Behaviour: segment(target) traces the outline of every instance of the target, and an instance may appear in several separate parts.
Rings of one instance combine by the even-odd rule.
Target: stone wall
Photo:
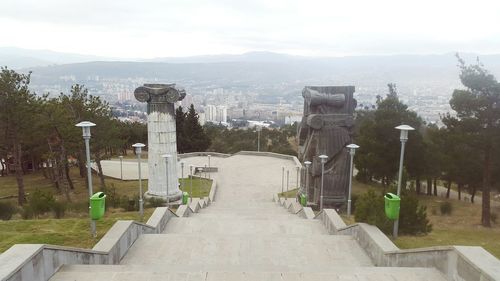
[[[401,267],[434,267],[444,274],[448,280],[500,280],[500,261],[481,247],[463,246],[446,246],[401,250],[383,233],[375,226],[370,225],[363,223],[359,223],[347,226],[333,209],[324,209],[316,218],[321,220],[324,225],[331,234],[348,235],[353,236],[370,257],[376,266]]]
[[[146,224],[133,221],[117,221],[101,240],[95,245],[93,249],[84,249],[41,244],[16,244],[0,255],[0,280],[5,281],[44,281],[49,279],[62,265],[69,264],[118,264],[128,250],[140,235],[152,233],[161,233],[164,229],[170,218],[176,215],[166,208],[156,208],[156,209]]]

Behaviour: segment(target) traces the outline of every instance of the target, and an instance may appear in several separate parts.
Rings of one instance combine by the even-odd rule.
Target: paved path
[[[281,166],[294,167],[294,162],[270,157],[237,155],[224,159],[220,158],[213,162],[219,167],[219,172],[214,174],[218,184],[216,199],[210,206],[199,213],[187,218],[172,218],[163,233],[143,235],[135,242],[119,265],[88,266],[84,265],[64,266],[51,280],[201,280],[393,280],[444,280],[442,275],[435,269],[423,268],[391,268],[375,267],[365,252],[351,236],[339,235],[329,235],[319,220],[307,220],[291,214],[281,207],[271,201],[274,194],[281,191]],[[184,160],[190,163],[199,163],[205,157],[195,157]]]

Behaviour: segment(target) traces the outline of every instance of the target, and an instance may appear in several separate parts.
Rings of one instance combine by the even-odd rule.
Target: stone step
[[[351,236],[333,235],[302,235],[280,234],[267,235],[261,234],[245,234],[235,235],[202,233],[200,234],[146,234],[139,237],[122,260],[122,264],[139,264],[174,266],[184,265],[200,270],[208,266],[231,266],[229,267],[240,266],[244,268],[261,269],[277,268],[288,270],[307,265],[322,266],[367,266],[372,265],[371,260]]]
[[[295,214],[289,213],[270,213],[272,214],[266,213],[246,213],[248,214],[243,213],[237,214],[238,213],[233,214],[229,213],[214,213],[200,212],[190,218],[196,218],[219,219],[240,219],[245,220],[245,219],[268,220],[274,220],[278,221],[287,220],[291,220],[295,222],[295,223],[300,222],[305,219]]]
[[[202,210],[201,213],[212,213],[243,214],[286,214],[289,212],[282,207],[275,205],[271,207],[264,206],[260,207],[261,206],[255,206],[225,207],[221,207],[210,205],[209,207]]]
[[[252,270],[250,267],[245,270],[234,271],[230,270],[199,270],[185,271],[176,267],[170,268],[150,266],[122,265],[64,265],[49,281],[64,281],[68,280],[79,281],[128,281],[147,280],[154,281],[158,280],[195,281],[207,281],[226,280],[230,281],[247,280],[292,281],[341,280],[400,281],[446,281],[445,277],[436,269],[415,267],[411,268],[399,267],[400,268],[386,267],[330,267],[317,271],[304,271],[299,268],[289,271],[284,271],[274,270],[257,272]]]
[[[223,216],[216,217],[201,214],[196,216],[185,218],[172,218],[168,223],[163,233],[175,233],[222,234],[228,235],[245,234],[288,234],[301,235],[328,234],[326,230],[319,220],[308,220],[297,218],[292,219],[286,218],[277,218],[274,216],[258,218],[253,217],[239,218]]]

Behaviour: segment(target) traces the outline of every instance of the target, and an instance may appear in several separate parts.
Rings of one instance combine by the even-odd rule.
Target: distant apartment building
[[[134,100],[135,98],[133,92],[119,92],[117,97],[118,101],[125,101]]]
[[[217,123],[226,123],[227,121],[227,108],[228,107],[224,106],[207,105],[206,107],[205,105],[205,120],[206,122]]]
[[[286,116],[285,119],[285,123],[286,125],[290,125],[296,122],[299,122],[300,123],[302,119],[302,116],[295,115],[295,116],[293,115],[291,116]]]

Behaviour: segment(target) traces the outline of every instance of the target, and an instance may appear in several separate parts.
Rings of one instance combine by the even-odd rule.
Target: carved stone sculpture
[[[186,94],[184,90],[176,87],[175,84],[145,84],[134,91],[135,96],[138,101],[147,103],[148,153],[148,166],[149,170],[148,189],[145,196],[155,196],[171,201],[179,199],[182,194],[178,186],[177,163],[176,127],[174,105],[175,102],[183,99]],[[171,154],[167,171],[165,159],[161,156],[165,154]]]
[[[299,148],[298,155],[301,162],[308,161],[312,162],[308,175],[303,167],[300,194],[306,194],[305,177],[308,177],[309,186],[307,195],[308,201],[319,205],[321,182],[321,162],[318,156],[323,154],[329,156],[325,165],[324,184],[323,194],[324,198],[323,205],[328,206],[337,206],[346,202],[349,177],[349,153],[345,146],[351,143],[354,122],[353,115],[356,104],[353,94],[355,90],[354,86],[328,86],[322,87],[306,86],[302,92],[304,99],[304,111],[302,120],[298,128],[298,136]]]

